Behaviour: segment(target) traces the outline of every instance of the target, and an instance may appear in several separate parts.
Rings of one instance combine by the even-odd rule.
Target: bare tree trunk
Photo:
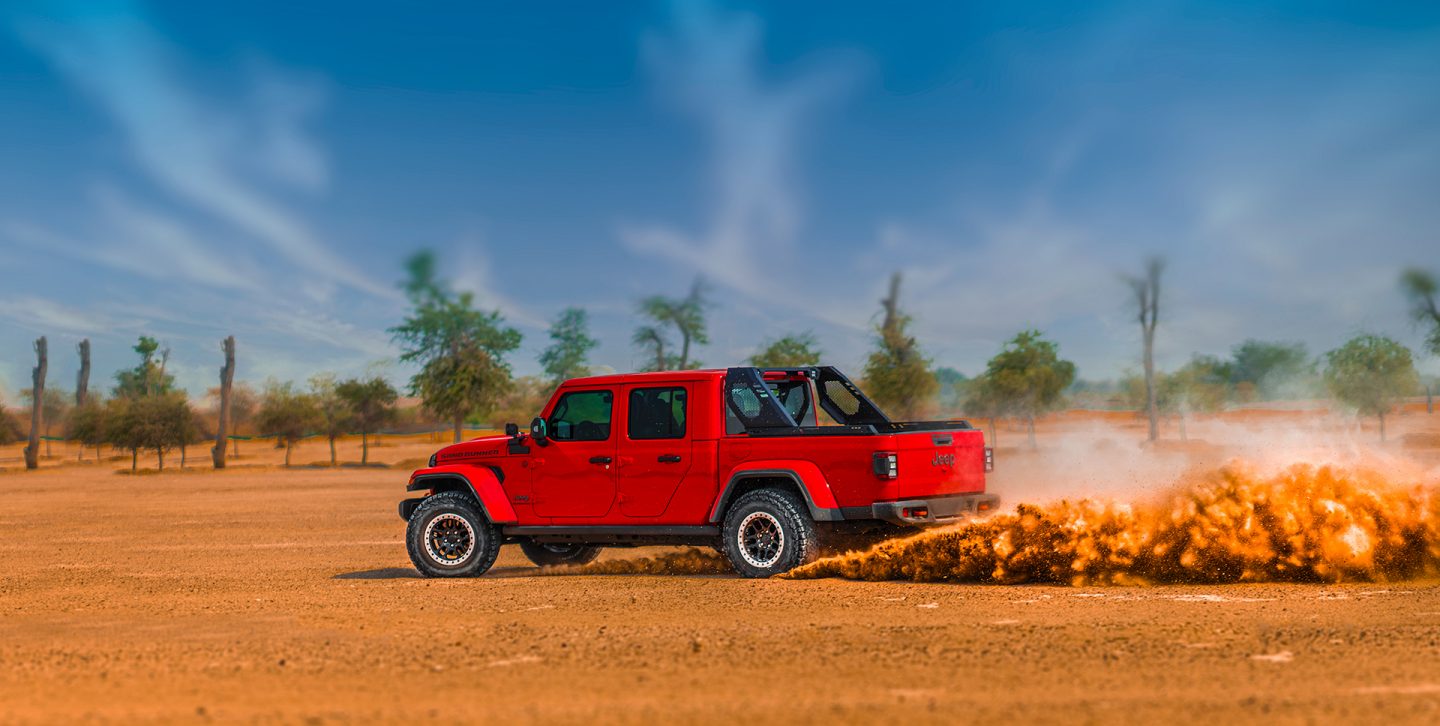
[[[1157,258],[1147,261],[1144,276],[1128,279],[1135,293],[1138,310],[1138,320],[1142,327],[1143,349],[1143,365],[1146,390],[1146,409],[1149,425],[1148,440],[1152,442],[1158,439],[1159,423],[1158,396],[1155,383],[1154,350],[1155,331],[1158,318],[1158,300],[1163,262]]]
[[[88,339],[82,339],[77,346],[80,359],[80,368],[77,374],[77,381],[75,397],[75,403],[77,407],[84,406],[88,398],[88,385],[91,364],[90,357],[90,343]]]
[[[157,449],[158,471],[163,471],[164,467],[164,449]]]
[[[881,302],[885,315],[882,325],[882,330],[891,330],[898,321],[898,300],[902,277],[898,271],[891,275],[887,296]]]
[[[1035,427],[1035,419],[1033,415],[1027,416],[1028,442],[1031,449],[1034,450],[1038,448],[1036,440]]]
[[[1383,444],[1386,440],[1385,415],[1383,411],[1379,413],[1379,429],[1380,439]]]
[[[1433,395],[1432,386],[1427,384],[1426,389],[1426,402],[1427,414],[1433,414],[1434,412]]]
[[[464,417],[463,414],[455,414],[453,421],[453,442],[458,443],[462,441],[464,421]]]
[[[43,417],[43,408],[45,381],[48,368],[48,349],[46,337],[41,336],[33,345],[37,355],[37,363],[32,372],[32,417],[28,443],[24,451],[25,467],[32,470],[39,468],[39,437],[44,424]]]
[[[230,415],[230,398],[234,375],[235,341],[233,336],[229,336],[222,343],[225,362],[220,371],[220,401],[215,444],[212,450],[212,461],[215,469],[224,469],[226,464],[226,446],[227,426]],[[235,454],[238,458],[238,441]]]
[[[184,443],[180,443],[179,448],[181,453],[180,468],[184,469],[186,465],[187,455],[187,445]]]
[[[1186,418],[1183,411],[1178,414],[1178,423],[1179,433],[1181,441],[1188,441],[1186,426]]]
[[[368,464],[368,433],[362,429],[362,465]]]
[[[682,349],[681,356],[677,370],[684,370],[688,368],[688,363],[691,340],[691,332],[682,327],[680,332],[682,336]]]
[[[287,438],[285,445],[285,460],[284,467],[289,468],[291,464],[291,453],[293,446],[293,441]]]
[[[993,447],[998,445],[997,431],[996,426],[996,418],[993,416],[989,417],[990,439],[991,446]]]
[[[329,436],[329,444],[331,459],[331,463],[332,467],[336,466],[337,462],[335,440],[336,442],[336,438],[333,434]]]
[[[132,448],[132,472],[136,471],[138,467],[138,448]]]

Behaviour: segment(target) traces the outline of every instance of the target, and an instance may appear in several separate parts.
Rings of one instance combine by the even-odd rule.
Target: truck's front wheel
[[[583,565],[595,560],[601,552],[601,546],[573,543],[543,543],[526,540],[519,544],[526,557],[538,566],[575,565]]]
[[[499,530],[486,519],[473,500],[464,493],[451,491],[438,493],[424,500],[411,515],[407,527],[407,549],[412,562],[422,574],[432,577],[454,577],[477,576],[489,570],[497,557],[501,541]]]
[[[762,489],[743,494],[726,514],[722,535],[724,554],[737,573],[749,578],[764,578],[785,572],[814,559],[818,549],[813,522],[804,504],[793,493],[775,489]]]

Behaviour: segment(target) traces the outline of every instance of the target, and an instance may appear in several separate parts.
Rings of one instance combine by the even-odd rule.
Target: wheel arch
[[[742,494],[759,489],[774,488],[790,491],[801,497],[814,521],[839,521],[843,519],[842,513],[827,482],[817,466],[810,462],[795,461],[791,462],[756,462],[739,467],[731,472],[710,514],[709,521],[713,523],[719,522],[727,510]]]
[[[459,491],[470,495],[479,505],[484,516],[493,524],[515,524],[518,519],[501,484],[501,476],[492,466],[470,467],[465,471],[435,471],[414,475],[407,487],[407,491],[429,490],[432,494],[448,491]]]

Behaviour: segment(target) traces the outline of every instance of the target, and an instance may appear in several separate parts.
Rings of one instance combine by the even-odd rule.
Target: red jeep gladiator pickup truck
[[[995,510],[999,498],[985,492],[985,475],[993,466],[982,432],[963,422],[892,422],[848,379],[833,367],[778,369],[739,367],[726,370],[693,370],[575,378],[561,385],[526,434],[510,423],[504,433],[444,447],[410,477],[407,490],[424,496],[401,501],[410,558],[421,573],[436,577],[475,576],[490,569],[502,544],[514,542],[538,565],[581,564],[593,560],[603,546],[694,545],[716,547],[742,576],[767,578],[813,559],[829,537],[883,536]]]

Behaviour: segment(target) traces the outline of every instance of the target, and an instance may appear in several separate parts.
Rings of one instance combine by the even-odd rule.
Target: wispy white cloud
[[[540,330],[547,328],[549,323],[526,306],[520,304],[502,292],[495,276],[491,257],[487,253],[483,242],[475,235],[463,237],[454,247],[454,255],[458,260],[454,268],[455,276],[453,283],[456,289],[473,294],[477,307],[486,310],[499,310],[509,321]]]
[[[50,19],[25,18],[17,25],[21,36],[104,109],[123,131],[134,159],[151,180],[174,196],[231,225],[310,275],[390,298],[395,292],[360,273],[351,263],[326,247],[302,219],[284,207],[261,180],[314,191],[323,187],[327,176],[323,155],[304,131],[304,124],[320,104],[314,83],[296,82],[271,69],[259,72],[250,101],[222,108],[195,91],[185,80],[178,57],[149,27],[138,10],[122,2],[99,11],[80,3],[62,7]]]
[[[815,68],[779,83],[765,78],[761,72],[762,22],[752,15],[722,13],[704,3],[678,2],[672,5],[673,24],[668,34],[650,37],[645,51],[667,98],[702,125],[709,140],[710,205],[702,230],[692,234],[670,224],[626,224],[619,230],[623,243],[636,254],[655,254],[750,296],[773,297],[777,288],[754,260],[790,251],[802,220],[794,156],[803,145],[804,122],[822,100],[836,93],[848,76],[837,67]],[[829,317],[822,306],[813,311],[821,318]],[[836,324],[853,325],[853,321],[835,320]]]
[[[135,318],[120,318],[97,311],[68,305],[48,299],[32,296],[21,296],[0,299],[0,317],[21,328],[43,334],[64,333],[82,336],[108,332],[132,331],[141,329],[145,321]]]

